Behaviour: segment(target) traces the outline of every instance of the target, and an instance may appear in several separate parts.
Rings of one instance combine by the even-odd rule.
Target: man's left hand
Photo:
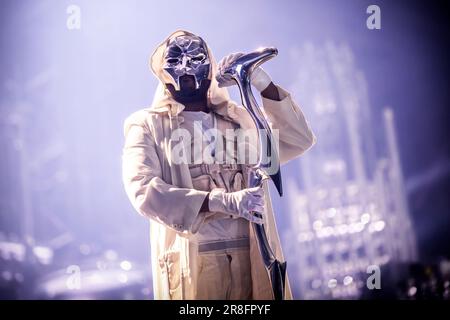
[[[224,70],[225,70],[235,61],[239,58],[245,54],[241,52],[236,52],[238,53],[233,53],[225,57],[218,63],[217,68],[217,72],[216,79],[219,83],[219,87],[226,87],[231,86],[235,84],[235,82],[227,76],[223,74]],[[251,83],[259,92],[263,92],[272,82],[270,77],[261,67],[257,67],[253,72],[251,76]]]

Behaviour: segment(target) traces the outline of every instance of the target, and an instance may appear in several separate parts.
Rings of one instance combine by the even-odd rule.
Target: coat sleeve
[[[265,113],[271,123],[272,129],[278,129],[279,139],[279,144],[280,162],[283,164],[301,155],[312,146],[316,142],[316,138],[305,118],[304,114],[288,92],[279,86],[277,86],[281,101],[270,100],[262,96],[262,101]]]
[[[199,212],[203,202],[208,193],[203,191],[187,188],[181,188],[170,184],[163,181],[162,176],[161,163],[156,151],[154,139],[150,131],[146,125],[129,117],[125,122],[124,126],[125,136],[125,142],[122,155],[122,178],[127,195],[133,206],[140,214],[146,217],[151,218],[179,232],[188,233],[195,233],[199,227],[204,218]]]

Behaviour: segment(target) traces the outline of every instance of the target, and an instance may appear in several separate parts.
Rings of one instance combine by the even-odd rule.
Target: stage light
[[[110,261],[114,261],[118,259],[118,253],[116,251],[112,250],[107,250],[104,254],[105,258]]]
[[[316,231],[321,229],[323,225],[323,222],[321,220],[318,220],[314,221],[313,225],[313,229],[316,230]]]
[[[343,284],[346,286],[350,285],[353,282],[353,278],[350,276],[345,276],[343,280]]]
[[[370,215],[369,213],[366,213],[362,214],[360,221],[361,219],[361,223],[366,224],[370,221]]]
[[[120,263],[120,267],[124,270],[127,271],[131,270],[132,266],[131,262],[130,262],[126,260],[125,260]]]
[[[34,254],[37,258],[39,262],[45,265],[49,265],[52,261],[53,257],[54,254],[52,249],[47,247],[41,246],[36,246],[33,248],[33,252]]]
[[[328,282],[328,287],[331,289],[335,288],[337,285],[337,280],[335,279],[330,279]]]

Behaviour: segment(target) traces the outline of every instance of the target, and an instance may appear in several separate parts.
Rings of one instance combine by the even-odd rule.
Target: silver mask
[[[205,43],[200,37],[185,35],[174,38],[170,41],[165,52],[163,69],[167,71],[174,81],[176,90],[180,90],[180,84],[179,80],[182,75],[191,75],[195,77],[196,89],[200,88],[201,81],[208,78],[210,66],[210,62]]]

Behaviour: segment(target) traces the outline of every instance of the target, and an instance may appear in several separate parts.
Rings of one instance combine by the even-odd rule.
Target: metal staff
[[[253,70],[266,61],[272,58],[278,54],[277,48],[265,48],[244,55],[235,60],[227,69],[223,71],[224,76],[228,77],[236,82],[239,88],[241,94],[242,104],[249,113],[255,124],[258,131],[259,150],[258,155],[258,161],[253,170],[249,180],[249,187],[253,187],[261,185],[264,179],[270,178],[276,186],[278,192],[282,197],[282,184],[278,152],[274,143],[273,135],[267,120],[264,116],[256,101],[251,89],[250,79]],[[264,226],[254,223],[252,225],[255,233],[262,258],[270,279],[275,300],[284,300],[286,263],[277,260],[269,244]]]

